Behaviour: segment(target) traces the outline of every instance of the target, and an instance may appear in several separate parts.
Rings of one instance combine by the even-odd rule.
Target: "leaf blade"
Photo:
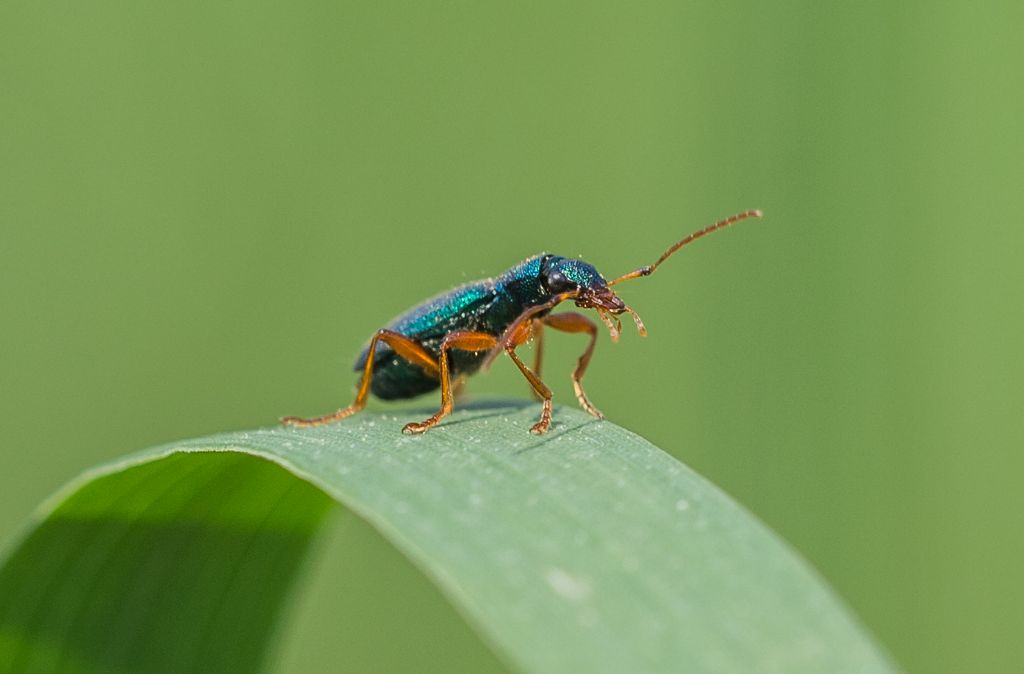
[[[554,431],[540,439],[526,433],[535,413],[534,405],[483,405],[463,411],[423,437],[401,436],[399,420],[372,414],[323,428],[300,430],[277,428],[185,441],[141,452],[132,461],[220,452],[251,454],[273,461],[365,518],[433,580],[482,637],[514,668],[535,672],[562,671],[893,671],[886,658],[817,576],[765,527],[710,484],[635,434],[571,410],[558,409]]]
[[[15,671],[255,671],[265,657],[265,648],[249,648],[250,640],[268,640],[293,576],[330,501],[321,491],[284,473],[278,466],[241,455],[225,454],[200,457],[168,456],[95,478],[70,495],[14,550],[0,574],[0,670]],[[286,502],[291,516],[285,527],[272,521],[274,506]],[[247,586],[253,577],[260,579],[261,595],[253,595]],[[266,499],[238,499],[238,495],[262,492]],[[223,606],[238,606],[232,614],[223,613]],[[254,543],[262,545],[262,554],[252,554]]]

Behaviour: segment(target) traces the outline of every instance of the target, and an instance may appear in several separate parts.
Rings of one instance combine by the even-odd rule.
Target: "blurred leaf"
[[[817,575],[771,532],[711,484],[638,436],[573,410],[558,409],[552,432],[540,438],[527,433],[536,405],[492,404],[465,409],[425,436],[407,437],[398,432],[405,419],[369,414],[323,428],[300,430],[280,428],[220,435],[152,448],[86,474],[58,495],[12,551],[0,571],[0,666],[13,671],[94,671],[121,672],[252,671],[263,662],[274,623],[304,554],[332,498],[368,521],[436,583],[465,618],[512,668],[532,672],[889,672],[893,667]]]

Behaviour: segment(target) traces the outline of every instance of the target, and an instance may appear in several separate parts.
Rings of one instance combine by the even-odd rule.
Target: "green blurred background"
[[[616,422],[640,433],[711,478],[782,534],[820,570],[910,672],[1016,672],[1024,655],[1022,364],[1022,154],[1024,5],[1018,2],[538,2],[255,2],[108,3],[10,1],[0,4],[0,536],[8,538],[42,498],[82,469],[133,449],[182,437],[270,424],[281,414],[326,412],[350,400],[352,360],[369,334],[401,310],[454,283],[496,273],[540,249],[582,256],[612,276],[650,261],[681,235],[736,211],[762,207],[767,218],[708,238],[678,256],[656,276],[621,288],[652,330],[646,341],[629,331],[615,347],[603,335],[587,382],[591,397]],[[365,525],[342,513],[329,528],[282,637],[276,663],[283,672],[415,668],[420,671],[481,671],[498,666],[438,594]],[[551,338],[547,373],[562,404],[574,404],[567,375],[583,340]],[[526,390],[514,368],[501,365],[472,382],[470,395],[524,396]]]

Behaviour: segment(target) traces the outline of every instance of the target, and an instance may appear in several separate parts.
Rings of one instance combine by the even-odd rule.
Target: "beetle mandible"
[[[591,265],[581,260],[542,253],[524,261],[495,278],[468,283],[429,299],[404,313],[374,335],[355,362],[354,371],[363,371],[354,403],[331,414],[313,418],[285,417],[281,422],[296,427],[318,426],[340,420],[364,409],[369,392],[384,400],[411,398],[441,387],[441,409],[426,420],[405,425],[403,432],[422,433],[436,425],[454,408],[452,378],[468,376],[490,363],[504,351],[523,374],[542,403],[541,418],[530,430],[538,435],[550,429],[553,394],[540,378],[542,349],[540,338],[544,327],[570,333],[586,333],[590,339],[571,376],[576,396],[584,410],[598,418],[604,418],[585,393],[581,382],[595,347],[598,331],[595,323],[579,312],[550,313],[558,304],[571,299],[578,308],[594,309],[616,342],[622,327],[618,315],[629,313],[642,337],[647,332],[637,313],[610,289],[621,282],[651,275],[664,261],[691,241],[742,220],[763,215],[758,209],[739,213],[695,232],[670,246],[654,263],[608,281]],[[538,339],[534,367],[528,367],[516,353],[517,347],[533,338]]]

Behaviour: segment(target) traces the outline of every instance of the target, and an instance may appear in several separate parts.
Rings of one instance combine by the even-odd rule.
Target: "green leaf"
[[[400,434],[405,418],[368,413],[327,427],[301,430],[277,428],[220,435],[155,447],[85,474],[55,497],[8,555],[0,573],[0,669],[8,662],[11,671],[90,671],[125,672],[254,671],[264,660],[276,620],[314,534],[333,500],[365,519],[432,580],[478,633],[512,669],[530,672],[892,672],[895,668],[814,571],[767,528],[711,484],[639,436],[571,409],[557,409],[551,433],[537,438],[526,432],[537,413],[536,404],[489,404],[462,410],[423,437]]]

